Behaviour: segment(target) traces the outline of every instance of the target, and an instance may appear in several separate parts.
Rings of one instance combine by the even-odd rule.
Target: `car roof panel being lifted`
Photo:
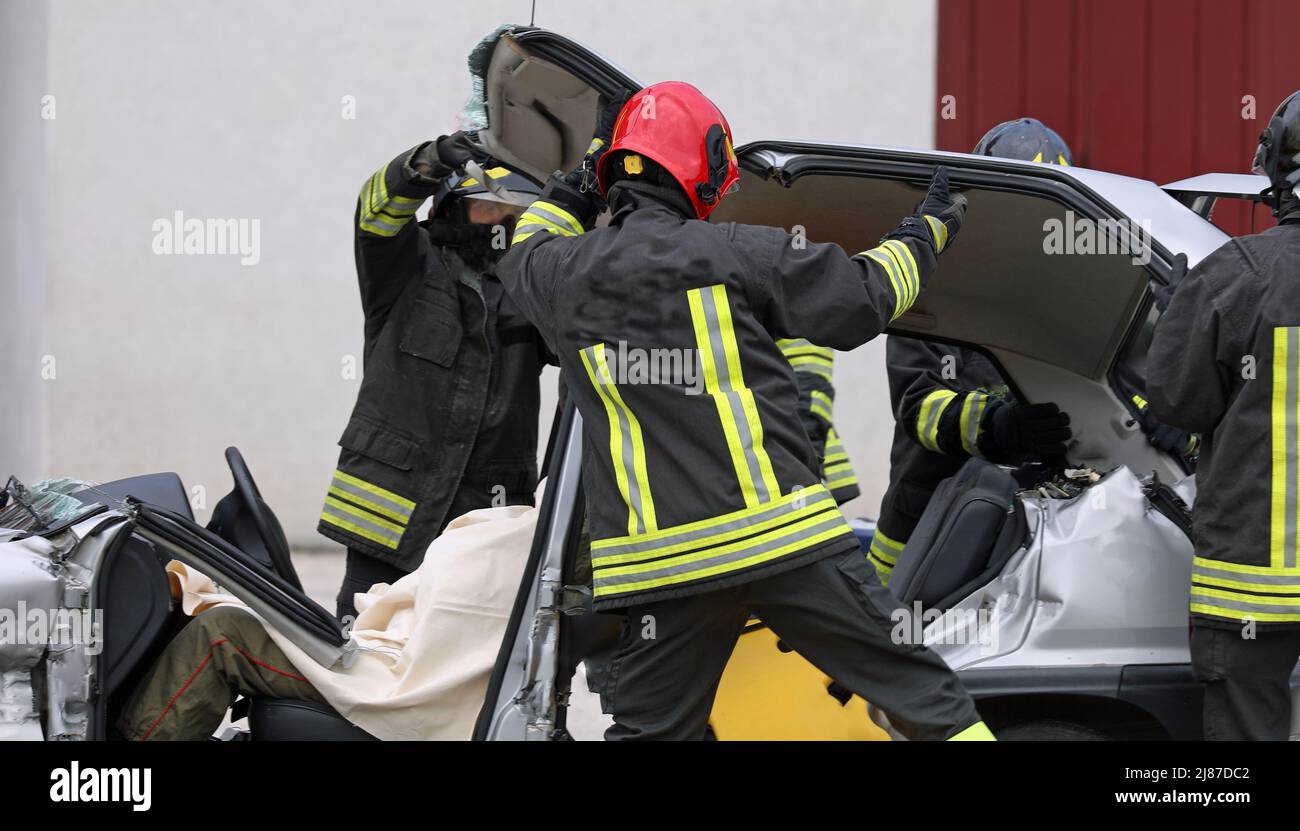
[[[479,139],[486,149],[501,161],[541,181],[556,171],[576,168],[590,144],[601,95],[611,96],[641,88],[639,83],[610,62],[574,42],[546,30],[527,27],[504,27],[475,49],[491,48],[485,67],[472,66],[472,71],[482,71],[482,88],[487,124],[479,129]]]

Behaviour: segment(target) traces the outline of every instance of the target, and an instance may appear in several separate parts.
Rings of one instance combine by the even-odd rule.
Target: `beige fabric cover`
[[[352,634],[360,652],[347,668],[326,669],[272,627],[267,629],[295,666],[343,716],[375,736],[387,740],[469,739],[480,708],[528,556],[538,511],[523,505],[476,510],[454,520],[443,534],[432,542],[420,568],[391,585],[377,583],[368,593],[357,595],[358,616]],[[201,574],[174,560],[167,566],[174,593],[180,595],[185,612],[192,615],[218,604],[244,605]]]

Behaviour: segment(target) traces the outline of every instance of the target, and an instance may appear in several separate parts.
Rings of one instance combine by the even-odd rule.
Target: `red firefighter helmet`
[[[653,84],[638,91],[624,105],[614,126],[609,149],[601,158],[597,173],[601,194],[607,194],[610,180],[610,165],[618,150],[636,154],[654,161],[676,179],[690,200],[699,219],[706,219],[724,195],[738,187],[739,173],[728,122],[716,106],[695,87],[684,82],[670,81]]]

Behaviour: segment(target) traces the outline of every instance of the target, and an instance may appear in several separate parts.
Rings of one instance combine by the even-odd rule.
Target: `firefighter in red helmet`
[[[552,347],[583,420],[584,478],[596,609],[625,612],[624,634],[604,689],[604,704],[616,721],[605,736],[612,739],[701,739],[725,663],[751,611],[759,616],[788,644],[849,689],[880,705],[908,737],[924,739],[992,738],[958,679],[938,656],[923,647],[891,639],[893,605],[819,475],[817,460],[797,413],[798,389],[777,340],[817,334],[817,344],[848,351],[870,339],[915,301],[964,218],[964,199],[950,197],[946,171],[938,170],[919,209],[876,245],[851,257],[833,244],[800,244],[779,228],[702,222],[740,181],[729,125],[713,103],[688,83],[668,82],[645,87],[620,108],[606,107],[587,156],[577,170],[553,179],[522,217],[497,273]],[[640,378],[620,362],[637,349],[670,349],[697,363],[702,386],[678,377]],[[611,212],[608,227],[595,227],[603,196]]]

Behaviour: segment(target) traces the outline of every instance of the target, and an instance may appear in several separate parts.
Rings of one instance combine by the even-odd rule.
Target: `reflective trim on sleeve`
[[[990,399],[987,394],[975,392],[968,392],[962,406],[960,417],[960,430],[962,447],[970,455],[977,458],[983,458],[978,449],[978,440],[982,430],[981,421]]]
[[[387,191],[385,178],[388,166],[376,171],[363,187],[359,196],[359,226],[360,230],[382,237],[394,237],[416,213],[425,200],[410,197],[390,196]]]
[[[793,359],[799,357],[809,357],[823,362],[828,365],[833,365],[833,352],[830,348],[818,346],[803,338],[796,339],[780,339],[776,342],[786,359]]]
[[[810,410],[812,414],[816,416],[824,422],[828,424],[832,422],[832,416],[833,402],[829,395],[822,391],[818,390],[814,390],[810,392]]]
[[[895,306],[891,318],[891,322],[908,309],[913,302],[914,298],[910,285],[906,280],[900,264],[896,263],[895,259],[881,247],[862,252],[859,256],[865,256],[875,261],[884,269],[895,298]]]
[[[555,203],[539,199],[533,202],[519,218],[516,224],[515,233],[512,244],[521,242],[539,230],[558,235],[572,237],[582,235],[585,229],[580,221],[570,213]]]
[[[656,515],[648,475],[643,434],[639,421],[625,403],[611,375],[606,359],[605,344],[599,343],[579,351],[589,378],[604,406],[608,417],[610,434],[610,453],[620,494],[629,508],[628,534],[642,534],[656,530]]]
[[[945,410],[957,395],[956,391],[941,389],[930,393],[923,400],[917,417],[916,432],[919,441],[925,448],[935,452],[942,452],[939,443],[939,430],[941,418]]]
[[[868,558],[874,566],[883,585],[887,586],[896,564],[904,549],[904,543],[896,541],[883,534],[878,527],[874,531],[871,545],[868,552]]]
[[[726,286],[716,285],[689,290],[687,294],[707,391],[714,400],[746,506],[751,508],[770,501],[780,494],[770,459],[763,445],[763,429],[752,391],[745,387]]]
[[[403,526],[387,521],[376,515],[329,495],[326,499],[320,518],[322,522],[336,526],[353,535],[382,545],[391,549],[397,549],[405,529]]]
[[[933,216],[923,214],[923,218],[929,226],[936,249],[936,253],[941,253],[945,247],[948,239],[948,232],[945,223]]]

